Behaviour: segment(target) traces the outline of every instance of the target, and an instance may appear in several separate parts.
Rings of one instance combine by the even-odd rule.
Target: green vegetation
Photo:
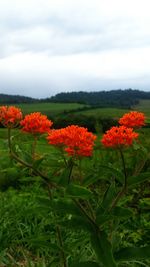
[[[56,95],[49,98],[41,99],[37,99],[23,96],[13,95],[15,96],[11,95],[0,94],[0,103],[3,104],[9,104],[30,103],[81,103],[85,105],[88,105],[96,107],[107,107],[122,108],[129,109],[134,105],[138,104],[141,99],[143,100],[150,99],[150,92],[144,92],[144,91],[128,89],[124,90],[119,89],[119,90],[104,91],[94,92],[69,92],[56,94]]]
[[[76,110],[80,108],[84,108],[85,106],[86,105],[75,103],[34,103],[30,104],[20,104],[14,105],[21,108],[24,114],[35,112],[40,112],[44,114],[45,114],[50,117],[67,111],[71,111]]]
[[[40,100],[29,97],[16,95],[0,94],[0,104],[10,104],[25,103],[32,103],[37,102]]]
[[[140,103],[132,107],[135,109],[135,110],[144,112],[146,116],[150,116],[150,100],[148,99],[146,100],[141,100],[138,102]]]
[[[98,133],[98,139],[95,144],[93,156],[89,158],[75,159],[69,156],[61,150],[47,144],[46,135],[40,136],[36,142],[31,134],[24,134],[18,129],[12,129],[10,139],[6,129],[0,129],[0,266],[5,267],[114,267],[128,267],[150,266],[150,228],[149,217],[150,203],[149,199],[150,155],[149,151],[150,141],[148,128],[139,129],[139,141],[128,147],[121,150],[112,148],[108,150],[102,146],[100,141],[102,133],[117,123],[117,119],[123,115],[129,109],[109,108],[91,108],[83,104],[59,103],[33,103],[31,104],[19,104],[25,114],[31,112],[40,111],[54,120],[54,127],[59,128],[72,124],[76,124],[87,127],[91,131]],[[134,109],[141,111],[146,111],[146,115],[150,115],[150,100],[142,100]],[[125,185],[127,180],[127,188]]]
[[[79,110],[78,114],[82,114],[84,115],[97,117],[106,118],[117,118],[117,119],[123,115],[125,113],[130,111],[127,109],[111,108],[92,108],[94,109],[90,108],[92,109],[82,111],[80,112]]]
[[[93,157],[76,161],[72,174],[72,182],[76,186],[69,188],[66,182],[70,173],[71,161],[66,156],[67,168],[60,152],[46,143],[45,136],[39,138],[36,149],[36,156],[37,158],[33,164],[39,170],[48,174],[49,180],[49,186],[53,180],[60,188],[52,188],[53,199],[49,199],[49,191],[45,182],[31,169],[24,166],[9,156],[7,137],[7,129],[0,129],[0,219],[0,266],[7,267],[65,267],[61,260],[64,254],[68,262],[68,267],[85,267],[116,266],[112,257],[110,247],[110,243],[107,243],[104,231],[108,234],[113,246],[113,254],[117,263],[117,267],[136,267],[143,266],[148,267],[150,263],[148,259],[149,257],[150,234],[149,213],[150,206],[149,197],[149,179],[150,169],[149,146],[150,142],[149,133],[149,129],[140,129],[140,143],[134,144],[134,146],[124,151],[125,162],[127,167],[127,173],[130,181],[130,185],[126,194],[122,199],[114,213],[108,213],[108,208],[115,195],[117,190],[121,188],[123,177],[123,167],[117,150],[105,150],[100,144],[100,138],[98,137]],[[31,154],[34,141],[30,134],[23,134],[18,130],[13,130],[12,135],[13,149],[18,157],[29,163],[32,162]],[[76,207],[72,199],[78,201],[85,209],[91,217],[97,216],[96,223],[101,225],[101,236],[99,240],[96,233],[91,236],[93,231],[89,222]],[[58,242],[57,239],[57,234],[61,235]],[[100,265],[101,260],[107,265]],[[63,243],[59,242],[61,237]]]
[[[102,107],[111,107],[126,108],[130,108],[134,105],[138,104],[140,99],[150,99],[150,92],[138,91],[140,90],[125,89],[127,90],[113,90],[109,91],[89,92],[74,92],[60,93],[51,98],[50,101],[57,102],[75,102],[88,104],[93,106]]]

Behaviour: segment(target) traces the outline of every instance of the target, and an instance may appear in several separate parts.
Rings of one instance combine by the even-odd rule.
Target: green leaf
[[[86,177],[87,178],[84,178],[82,185],[87,186],[88,186],[100,180],[105,180],[110,181],[109,177],[108,176],[112,176],[116,178],[117,181],[121,184],[123,184],[123,177],[124,179],[122,172],[121,172],[118,170],[114,168],[110,167],[103,165],[105,166],[100,166],[96,172],[94,172]],[[101,172],[101,177],[100,175]],[[106,175],[107,174],[107,177]]]
[[[43,247],[47,248],[49,248],[52,250],[50,251],[55,251],[57,252],[61,249],[55,244],[51,243],[46,240],[42,239],[38,237],[34,239],[30,238],[32,239],[24,239],[24,241],[28,242],[31,247],[31,245],[37,248],[45,248]]]
[[[31,155],[27,152],[27,151],[23,150],[18,151],[21,152],[17,154],[19,158],[20,157],[21,157],[23,161],[27,162],[27,163],[31,164],[33,160]]]
[[[133,211],[132,213],[131,209],[124,208],[120,207],[115,207],[115,209],[114,207],[110,213],[106,212],[104,215],[104,212],[102,208],[99,208],[98,212],[97,213],[96,221],[99,225],[103,225],[106,222],[112,220],[116,217],[118,218],[116,219],[122,219],[130,217],[133,215]]]
[[[36,198],[37,202],[42,206],[40,207],[45,207],[49,208],[50,206],[51,201],[50,200],[48,197],[38,197]]]
[[[70,184],[67,188],[66,192],[67,194],[68,195],[72,197],[84,199],[90,199],[88,198],[92,197],[92,192],[86,188],[84,187],[82,187],[78,185],[74,185]]]
[[[118,218],[122,218],[131,217],[133,214],[132,210],[127,208],[120,207],[116,207],[112,209],[111,214],[116,217]]]
[[[69,267],[100,267],[100,265],[98,263],[89,261],[84,262],[74,261],[76,262],[71,262],[73,263],[69,264]]]
[[[128,186],[132,186],[136,184],[141,183],[149,179],[150,179],[150,172],[144,172],[146,173],[141,173],[141,174],[136,176],[132,176],[128,178]]]
[[[71,229],[72,231],[76,231],[77,229],[80,230],[78,229],[82,230],[81,229],[87,232],[91,232],[93,230],[92,226],[87,219],[87,218],[79,216],[72,216],[71,218],[67,220],[63,220],[63,222],[61,222],[61,226],[63,226],[67,229]]]
[[[41,177],[39,176],[23,176],[21,177],[20,178],[20,182],[23,183],[28,183],[28,184],[32,182],[38,182],[36,181],[41,182]]]
[[[111,184],[106,191],[103,197],[103,200],[101,205],[103,209],[104,208],[105,210],[109,209],[110,205],[111,205],[112,201],[116,195],[116,191],[115,182],[112,182]]]
[[[104,231],[103,232],[101,231],[100,233],[94,232],[96,233],[92,233],[91,240],[92,246],[97,256],[99,263],[103,264],[104,267],[117,267],[117,266],[113,257],[111,244],[110,243],[108,240],[106,235]]]
[[[100,177],[99,173],[94,173],[96,174],[93,173],[89,175],[85,178],[84,179],[82,183],[83,186],[88,186],[95,183],[100,180],[108,180],[104,177]]]
[[[77,208],[73,201],[69,199],[60,198],[58,199],[50,200],[49,198],[39,197],[37,199],[40,205],[41,209],[46,208],[47,210],[51,210],[60,214],[64,214],[64,215],[68,214],[77,215],[75,216],[80,216],[82,215],[81,211]]]
[[[150,246],[146,246],[144,247],[139,248],[137,247],[131,247],[122,249],[116,253],[115,252],[115,256],[114,254],[116,260],[119,261],[132,261],[140,259],[150,259]]]
[[[34,160],[33,165],[34,170],[35,169],[39,167],[39,166],[42,162],[44,159],[44,157],[42,157],[36,160]]]
[[[19,176],[19,172],[17,168],[13,167],[8,167],[10,168],[4,169],[0,172],[7,174],[6,175],[9,179],[10,177],[15,179],[17,179],[15,178]]]
[[[65,187],[66,186],[68,185],[68,178],[70,173],[70,169],[69,168],[65,168],[62,172],[59,177],[59,181],[58,184]]]
[[[150,119],[148,118],[146,118],[145,122],[150,124]]]
[[[98,214],[96,219],[96,223],[99,223],[97,224],[102,225],[106,222],[113,219],[113,216],[109,215],[110,214],[105,215],[101,214]]]

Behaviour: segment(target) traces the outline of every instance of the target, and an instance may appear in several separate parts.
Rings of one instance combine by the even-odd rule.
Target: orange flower
[[[64,128],[60,129],[58,129],[54,130],[54,129],[49,132],[48,135],[47,139],[49,144],[54,145],[60,147],[64,147],[66,139],[66,129]]]
[[[128,146],[132,145],[133,141],[138,137],[138,133],[134,132],[132,128],[128,128],[124,126],[114,127],[116,126],[114,126],[104,134],[102,140],[101,139],[102,144],[106,147],[115,147]]]
[[[5,127],[12,128],[17,126],[19,122],[22,118],[22,114],[21,109],[14,106],[1,106],[0,109],[0,121]]]
[[[48,132],[53,123],[52,122],[50,119],[49,121],[46,115],[42,115],[40,112],[36,112],[34,113],[33,113],[26,115],[24,119],[20,122],[21,127],[22,125],[22,129],[25,133],[26,132],[33,134],[42,134]]]
[[[119,124],[123,125],[127,127],[131,127],[131,128],[144,126],[145,124],[145,118],[146,120],[144,113],[139,112],[135,111],[134,111],[124,114],[122,118],[120,118],[119,123]]]
[[[93,151],[94,141],[96,138],[96,136],[89,132],[88,131],[86,128],[77,126],[78,125],[72,125],[58,130],[54,130],[50,131],[48,136],[47,139],[49,143],[50,144],[61,147],[68,153],[68,155],[76,157],[83,156],[91,156]]]

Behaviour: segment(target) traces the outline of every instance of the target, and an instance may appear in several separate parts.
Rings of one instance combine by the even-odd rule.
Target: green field
[[[89,116],[95,116],[105,118],[105,117],[109,117],[118,119],[120,117],[125,113],[130,111],[132,111],[128,109],[114,108],[100,108],[92,109],[91,107],[91,109],[83,111],[80,111],[75,114],[81,114]],[[138,105],[133,106],[132,110],[140,111],[145,113],[146,116],[150,116],[150,100],[141,100]]]
[[[134,106],[133,108],[138,111],[141,111],[145,113],[145,115],[150,116],[150,100],[141,100],[138,105]]]
[[[82,108],[86,105],[75,103],[33,103],[31,104],[15,104],[15,106],[17,106],[21,108],[24,114],[28,114],[34,112],[38,112],[38,111],[42,113],[50,116],[51,114],[53,115],[65,112],[66,111],[79,109],[77,108]]]
[[[118,118],[122,116],[125,113],[130,111],[128,109],[114,108],[93,108],[86,110],[86,109],[82,111],[78,111],[78,109],[83,108],[88,106],[84,104],[74,103],[33,103],[31,104],[13,104],[16,106],[20,107],[25,115],[34,112],[38,112],[38,111],[49,116],[53,116],[61,114],[65,112],[69,112],[76,111],[75,113],[77,114],[81,114],[89,116],[104,117],[102,118],[109,117]],[[150,100],[141,100],[139,104],[135,106],[133,106],[133,110],[137,110],[143,112],[148,116],[150,116]]]
[[[0,216],[1,220],[0,227],[0,267],[75,267],[80,266],[99,267],[97,255],[97,247],[102,247],[105,254],[104,263],[112,250],[117,264],[113,265],[114,259],[110,259],[110,265],[102,264],[106,267],[128,267],[150,266],[149,247],[150,242],[149,233],[150,228],[148,211],[150,206],[149,197],[150,158],[149,147],[150,142],[149,129],[142,128],[140,132],[139,141],[130,147],[124,149],[121,155],[117,149],[106,149],[100,144],[101,136],[98,137],[92,157],[77,159],[71,157],[47,143],[46,136],[42,135],[37,142],[36,150],[33,150],[34,140],[31,134],[22,133],[19,129],[12,129],[11,141],[13,154],[9,154],[7,135],[7,129],[0,129]],[[97,114],[97,110],[102,111],[101,116],[120,116],[127,110],[115,109],[93,109],[93,115]],[[117,260],[116,254],[125,251],[127,247],[127,252],[122,261]],[[123,191],[124,186],[123,181],[127,178],[128,185],[127,192]],[[97,245],[97,233],[98,229],[103,236],[98,237],[98,243],[95,250],[95,241]],[[62,256],[61,250],[65,252]],[[63,265],[64,261],[68,263]]]
[[[96,109],[92,109],[79,112],[77,113],[80,114],[81,114],[89,116],[105,117],[117,118],[121,117],[124,113],[128,112],[130,110],[125,109],[113,108],[98,108]]]

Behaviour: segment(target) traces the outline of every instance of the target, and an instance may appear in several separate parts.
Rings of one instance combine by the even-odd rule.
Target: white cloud
[[[43,97],[64,90],[92,90],[131,87],[143,89],[148,89],[150,84],[149,74],[150,70],[150,19],[149,12],[150,4],[149,0],[134,0],[130,1],[110,0],[75,0],[25,0],[0,0],[0,84],[1,92],[22,94]]]

